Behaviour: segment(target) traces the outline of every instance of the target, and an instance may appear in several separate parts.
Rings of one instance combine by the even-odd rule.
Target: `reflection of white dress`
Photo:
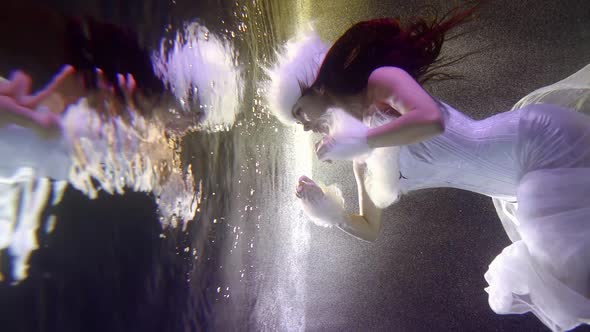
[[[567,79],[529,94],[510,111],[479,121],[472,120],[449,106],[444,107],[445,119],[445,133],[422,143],[396,148],[375,149],[367,159],[368,173],[365,183],[372,199],[380,206],[390,205],[400,193],[424,188],[451,187],[473,191],[492,197],[500,218],[513,244],[504,249],[491,264],[485,277],[488,282],[489,304],[499,314],[532,312],[546,325],[554,331],[567,330],[584,323],[590,323],[590,117],[575,111],[590,113],[590,65]],[[386,119],[378,119],[371,124],[376,125]],[[397,165],[400,169],[392,169],[392,165]]]

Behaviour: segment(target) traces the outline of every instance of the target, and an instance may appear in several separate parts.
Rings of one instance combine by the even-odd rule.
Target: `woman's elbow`
[[[362,239],[367,242],[372,243],[376,242],[377,238],[378,238],[378,234],[371,234]]]
[[[350,229],[350,227],[339,225],[338,227],[346,233],[351,236],[359,240],[366,241],[364,242],[372,243],[376,241],[378,237],[378,232],[368,231],[366,230]]]
[[[437,135],[438,134],[442,134],[445,130],[445,125],[443,115],[437,112],[432,114],[425,118],[426,121],[432,129],[433,133],[433,134]]]
[[[365,241],[370,243],[374,243],[377,239],[379,234],[379,230],[377,229],[371,229],[368,231],[363,233],[359,238]]]
[[[441,116],[440,118],[437,118],[433,123],[433,125],[437,134],[441,134],[444,133],[445,129],[445,126],[444,121]]]

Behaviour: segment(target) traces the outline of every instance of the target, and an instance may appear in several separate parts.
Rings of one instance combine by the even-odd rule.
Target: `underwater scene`
[[[294,0],[3,0],[0,12],[0,331],[590,331],[590,2],[583,0],[506,1]]]

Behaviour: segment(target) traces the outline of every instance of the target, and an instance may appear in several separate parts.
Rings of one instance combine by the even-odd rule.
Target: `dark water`
[[[532,315],[498,316],[489,309],[483,276],[489,263],[509,243],[489,199],[453,189],[422,191],[404,197],[399,204],[387,210],[382,233],[375,244],[364,244],[340,232],[309,226],[295,207],[292,191],[300,168],[295,167],[296,143],[289,139],[294,134],[261,113],[256,101],[256,83],[264,77],[258,65],[273,57],[274,48],[292,34],[299,18],[313,19],[324,40],[332,40],[354,21],[381,16],[413,16],[427,3],[444,10],[449,8],[447,1],[314,1],[116,1],[98,0],[83,2],[59,0],[42,2],[70,14],[89,14],[97,19],[133,26],[145,46],[154,47],[184,22],[197,19],[215,33],[229,35],[242,22],[249,28],[234,38],[247,85],[242,114],[231,131],[218,133],[195,132],[182,140],[183,161],[191,164],[197,182],[202,182],[204,197],[198,213],[185,229],[161,229],[153,198],[143,193],[89,200],[70,188],[55,213],[59,221],[50,235],[39,232],[40,248],[32,255],[29,278],[15,286],[0,282],[0,330],[5,331],[282,331],[286,330],[335,331],[377,330],[410,331],[547,331]],[[533,90],[563,78],[590,62],[590,4],[586,1],[523,1],[516,3],[505,0],[487,3],[477,20],[466,27],[474,31],[444,48],[450,54],[483,50],[453,68],[467,79],[429,87],[433,94],[478,119],[510,108],[518,99]],[[354,198],[354,182],[347,164],[325,165],[313,163],[313,174],[327,183],[341,181],[346,200]],[[2,69],[22,67],[46,76],[54,70],[4,48]],[[239,15],[246,10],[248,18]]]

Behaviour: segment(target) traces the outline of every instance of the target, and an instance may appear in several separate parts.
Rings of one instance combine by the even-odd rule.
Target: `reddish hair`
[[[434,17],[431,21],[421,17],[411,20],[404,28],[398,19],[384,18],[360,22],[348,29],[334,44],[328,52],[320,68],[316,79],[312,85],[302,89],[302,96],[314,91],[318,93],[326,93],[336,96],[354,95],[365,89],[370,75],[375,69],[385,66],[392,66],[402,68],[418,81],[422,83],[436,76],[429,69],[438,59],[446,34],[449,30],[464,22],[471,17],[479,5],[467,7],[456,7],[441,18]]]

